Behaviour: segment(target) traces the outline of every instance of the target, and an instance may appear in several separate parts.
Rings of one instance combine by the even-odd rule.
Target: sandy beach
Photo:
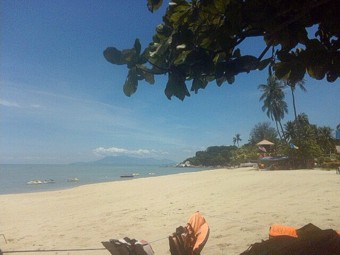
[[[323,229],[330,228],[340,231],[340,176],[333,171],[311,170],[279,171],[260,171],[250,168],[240,168],[238,169],[221,169],[198,172],[106,183],[87,185],[67,190],[38,193],[4,195],[0,195],[0,233],[5,235],[7,242],[0,235],[0,247],[2,251],[31,250],[102,248],[101,241],[126,237],[150,241],[156,254],[170,254],[167,237],[180,225],[184,225],[192,213],[199,211],[204,215],[210,227],[210,237],[202,253],[208,255],[238,254],[247,249],[249,245],[267,238],[269,227],[275,223],[299,228],[310,222]],[[107,250],[77,251],[38,253],[41,254],[109,254]]]

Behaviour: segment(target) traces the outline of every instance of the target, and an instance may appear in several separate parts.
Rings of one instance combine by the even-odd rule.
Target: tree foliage
[[[171,0],[163,18],[163,23],[158,26],[150,44],[143,51],[138,38],[131,49],[119,50],[114,47],[107,48],[104,52],[105,59],[114,65],[127,65],[128,75],[124,87],[124,93],[128,96],[132,95],[137,89],[139,81],[143,80],[151,84],[155,82],[155,75],[169,75],[164,94],[170,99],[174,96],[182,100],[190,94],[187,84],[191,83],[190,91],[197,93],[199,89],[203,89],[214,80],[219,87],[226,82],[232,84],[239,73],[248,73],[254,70],[262,70],[268,66],[273,70],[276,77],[285,81],[289,84],[295,84],[303,79],[306,72],[313,78],[320,80],[326,77],[328,82],[333,82],[340,76],[340,25],[340,2],[336,0],[303,0],[297,1],[275,0],[194,0],[190,1],[180,0]],[[242,53],[240,48],[245,41],[250,41],[254,37],[259,37],[263,39],[263,52],[246,55]],[[147,0],[148,7],[151,12],[156,11],[163,2],[160,0]],[[316,34],[309,35],[307,29],[315,26]]]
[[[328,127],[319,127],[316,125],[310,123],[307,114],[299,114],[296,120],[292,121],[288,121],[285,125],[285,132],[291,144],[293,144],[299,148],[297,149],[286,147],[286,153],[290,158],[294,160],[298,163],[300,167],[304,167],[308,165],[308,161],[312,161],[316,158],[335,151],[335,140],[332,134],[332,129]]]
[[[194,157],[186,159],[185,161],[190,161],[192,165],[201,166],[225,166],[229,165],[232,161],[233,157],[233,153],[237,150],[237,146],[210,146],[212,147],[208,147],[205,151],[198,151]]]
[[[259,101],[263,101],[262,111],[265,111],[268,117],[276,122],[277,132],[281,138],[281,135],[278,126],[278,122],[282,130],[281,120],[283,120],[285,113],[288,113],[288,106],[285,100],[285,94],[283,91],[284,86],[280,80],[278,80],[276,76],[272,75],[268,77],[267,84],[261,84],[257,87],[261,90],[262,94]]]
[[[233,156],[232,164],[234,165],[238,165],[241,163],[256,162],[259,156],[258,148],[257,147],[250,144],[246,144],[234,151]]]
[[[233,138],[233,143],[235,147],[236,143],[238,148],[239,146],[239,142],[241,142],[242,141],[241,136],[240,134],[236,134]]]
[[[317,131],[316,129],[317,135],[317,141],[323,154],[327,154],[332,153],[335,151],[335,147],[336,143],[334,137],[333,139],[332,130],[330,127],[322,126],[324,127],[317,127]]]
[[[263,122],[256,124],[250,133],[249,143],[254,146],[259,142],[265,139],[270,141],[276,143],[277,139],[277,131],[272,127],[271,126],[269,122]]]
[[[266,155],[276,156],[280,156],[284,155],[289,157],[289,168],[308,168],[313,167],[314,159],[325,158],[332,154],[336,153],[335,148],[336,142],[331,127],[319,126],[310,123],[307,115],[303,113],[298,115],[296,120],[288,121],[285,125],[285,131],[289,143],[279,140],[275,128],[271,127],[270,122],[263,122],[256,124],[250,133],[249,143],[239,147],[233,146],[213,146],[209,147],[204,151],[200,151],[196,152],[195,156],[187,159],[183,162],[190,161],[192,165],[201,166],[225,166],[236,165],[247,162],[256,162],[262,153],[258,148],[257,143],[264,139],[268,140],[274,143],[273,149]],[[290,144],[295,144],[295,148],[290,147]]]
[[[292,98],[293,107],[295,120],[297,119],[296,103],[295,100],[295,90],[297,87],[301,89],[303,92],[307,92],[307,90],[304,85],[305,84],[304,80],[302,80],[294,84],[286,84],[290,87]]]

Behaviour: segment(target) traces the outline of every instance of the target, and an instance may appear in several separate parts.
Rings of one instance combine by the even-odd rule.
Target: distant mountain
[[[85,162],[75,164],[90,164],[109,165],[173,165],[177,163],[175,161],[167,159],[163,159],[145,158],[141,158],[125,156],[108,156],[104,158],[96,161],[89,162],[83,163]]]

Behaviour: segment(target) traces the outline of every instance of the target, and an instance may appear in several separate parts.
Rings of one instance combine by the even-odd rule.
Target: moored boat
[[[43,182],[40,180],[32,180],[28,182],[26,183],[30,185],[42,184]]]
[[[135,176],[132,174],[128,174],[126,175],[122,175],[119,177],[124,178],[132,178]]]
[[[79,182],[79,179],[77,178],[71,178],[67,179],[67,182]]]
[[[47,179],[42,182],[45,184],[51,184],[56,182],[52,179]]]

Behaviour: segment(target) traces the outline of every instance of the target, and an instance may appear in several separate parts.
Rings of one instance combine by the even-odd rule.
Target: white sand
[[[238,254],[247,249],[250,244],[267,238],[270,225],[275,223],[299,228],[310,222],[323,229],[332,228],[340,231],[340,175],[336,175],[334,171],[308,170],[284,171],[256,171],[249,168],[229,170],[224,169],[123,181],[82,186],[74,189],[40,193],[5,195],[0,195],[0,234],[5,234],[8,244],[0,235],[0,247],[3,251],[41,249],[102,248],[101,241],[127,237],[153,241],[152,246],[156,254],[170,254],[167,237],[179,226],[185,224],[190,215],[199,210],[205,217],[210,227],[210,237],[202,253],[207,255]],[[110,254],[105,250],[82,252],[55,252],[38,254]]]

